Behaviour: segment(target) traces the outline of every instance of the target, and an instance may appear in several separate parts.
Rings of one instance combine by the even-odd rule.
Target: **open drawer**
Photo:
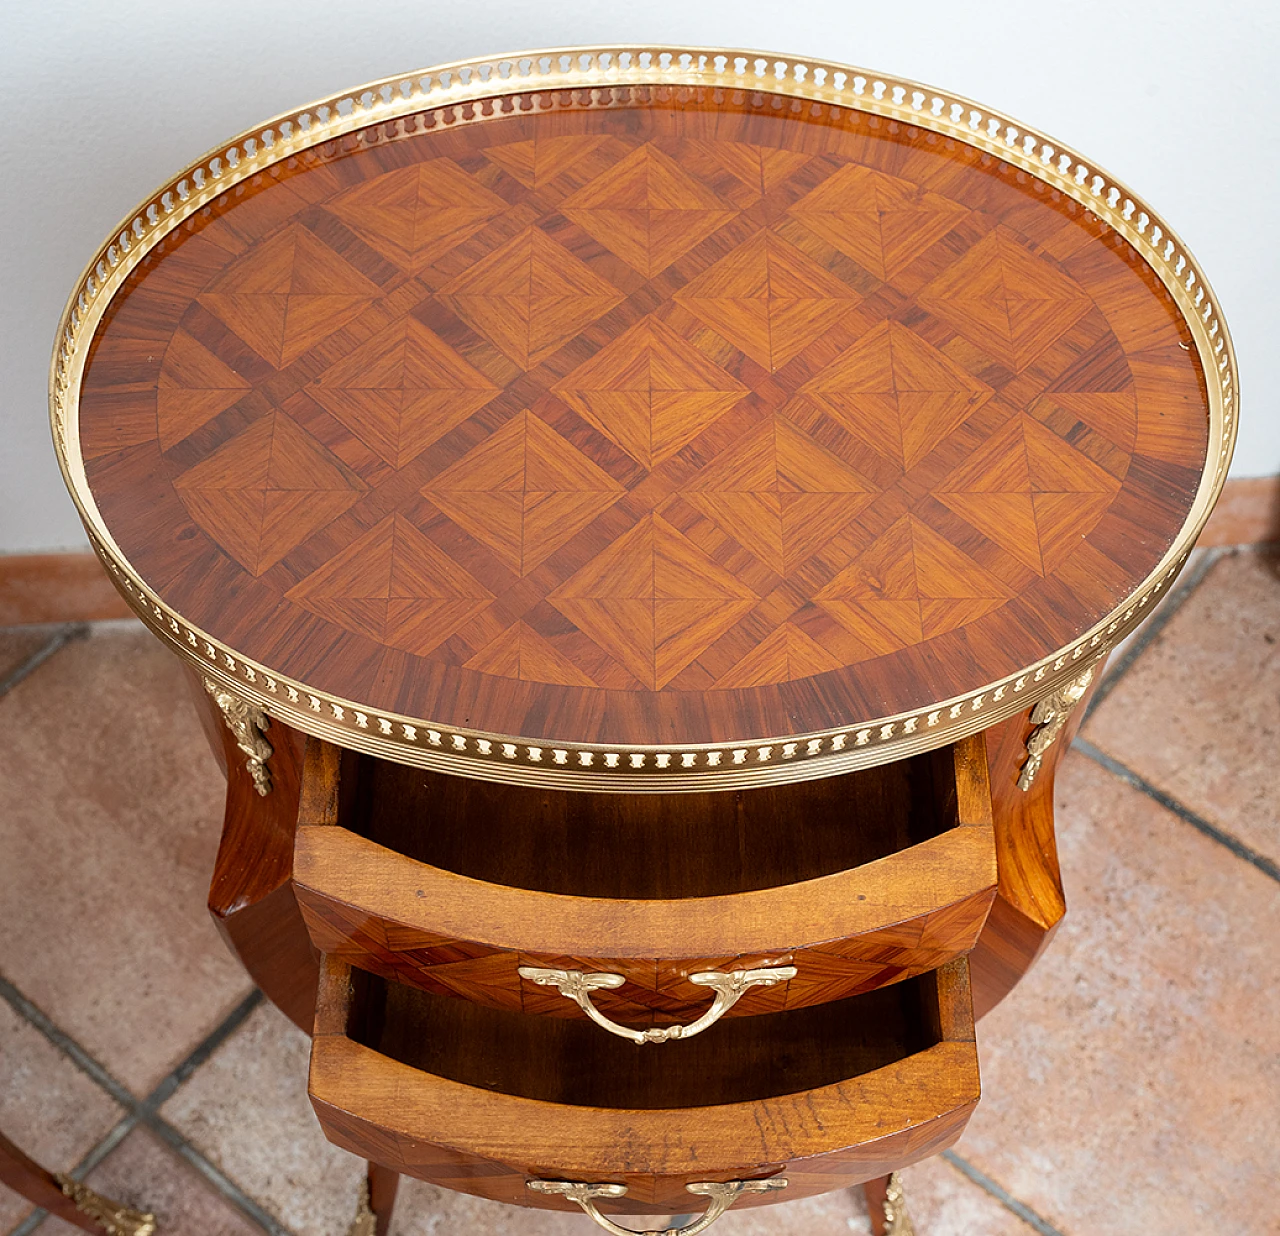
[[[348,753],[313,739],[308,748],[294,864],[295,890],[315,947],[389,979],[498,1008],[583,1020],[588,1015],[618,1035],[660,1039],[704,1028],[721,1015],[761,1014],[838,999],[936,968],[973,947],[995,892],[996,870],[984,747],[979,737],[891,765],[819,781],[717,794],[614,795],[548,791],[462,780]]]
[[[595,1201],[604,1212],[666,1214],[703,1209],[686,1186],[746,1180],[786,1180],[786,1186],[741,1196],[738,1206],[794,1199],[860,1183],[937,1152],[957,1140],[980,1094],[966,959],[892,986],[811,1008],[738,1019],[707,1035],[657,1053],[597,1032],[584,1022],[529,1016],[436,995],[354,970],[336,958],[324,959],[310,1074],[310,1097],[326,1134],[335,1144],[401,1172],[502,1202],[565,1209],[575,1204],[562,1193],[536,1192],[533,1182],[623,1186],[624,1195]]]

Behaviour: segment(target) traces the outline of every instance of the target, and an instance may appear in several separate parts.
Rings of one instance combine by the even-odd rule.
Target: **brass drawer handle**
[[[788,1181],[777,1177],[763,1180],[693,1183],[686,1185],[686,1190],[690,1193],[711,1198],[707,1211],[686,1227],[637,1230],[621,1227],[599,1212],[594,1202],[598,1198],[618,1199],[627,1193],[627,1186],[613,1184],[592,1184],[566,1181],[534,1180],[526,1182],[526,1187],[535,1192],[561,1195],[578,1204],[593,1221],[615,1236],[695,1236],[711,1225],[744,1193],[761,1193],[786,1188]]]
[[[637,1043],[657,1043],[689,1038],[704,1031],[717,1021],[753,986],[773,986],[796,976],[795,966],[786,966],[719,972],[698,972],[689,976],[688,982],[715,989],[716,994],[712,1004],[704,1014],[688,1025],[636,1030],[618,1024],[599,1011],[592,1002],[590,993],[597,989],[616,989],[626,983],[624,976],[612,973],[588,973],[579,971],[522,966],[517,970],[520,976],[539,985],[556,987],[562,995],[576,1002],[592,1021],[609,1032]]]

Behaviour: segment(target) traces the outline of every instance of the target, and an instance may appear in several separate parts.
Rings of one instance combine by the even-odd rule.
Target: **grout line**
[[[156,1135],[240,1210],[272,1236],[291,1236],[291,1232],[235,1184],[157,1113],[157,1108],[231,1036],[264,999],[256,987],[237,1006],[143,1101],[139,1101],[95,1059],[1,974],[0,995],[12,1008],[126,1109],[127,1113],[72,1173],[78,1177],[91,1171],[114,1149],[127,1133],[140,1124]],[[28,1236],[42,1223],[48,1212],[35,1211],[9,1236]]]
[[[14,1010],[21,1017],[38,1030],[113,1098],[131,1113],[139,1107],[137,1101],[131,1093],[71,1037],[61,1030],[36,1006],[2,975],[0,975],[0,995]]]
[[[9,1236],[28,1236],[38,1228],[49,1215],[48,1211],[41,1208],[37,1208],[28,1214],[26,1218],[17,1226],[10,1231]]]
[[[951,1150],[942,1151],[941,1157],[962,1174],[989,1194],[1008,1210],[1026,1223],[1042,1236],[1065,1236],[1062,1232],[1012,1195],[994,1180]]]
[[[1081,721],[1081,730],[1142,654],[1162,632],[1167,624],[1195,591],[1218,561],[1236,551],[1231,547],[1213,547],[1205,550],[1204,555],[1184,577],[1180,578],[1174,590],[1166,596],[1139,631],[1121,657],[1104,675],[1092,697]]]
[[[0,635],[11,635],[49,630],[66,626],[83,627],[90,631],[104,628],[109,629],[115,628],[126,629],[136,626],[146,627],[145,623],[136,614],[131,614],[115,618],[99,618],[79,619],[70,617],[61,619],[54,619],[33,623],[16,623],[0,624]],[[0,561],[6,556],[0,550]]]
[[[74,639],[86,636],[89,630],[88,623],[72,623],[60,627],[45,644],[0,681],[0,698],[6,694],[32,673],[64,646]]]
[[[130,1113],[118,1121],[69,1173],[74,1179],[82,1180],[96,1168],[137,1125],[139,1119]],[[28,1236],[38,1228],[49,1215],[48,1211],[42,1208],[36,1208],[15,1228],[10,1231],[9,1236]]]
[[[70,1173],[73,1178],[81,1180],[93,1171],[119,1144],[139,1124],[137,1115],[130,1113],[121,1119],[88,1153]]]
[[[1230,851],[1237,857],[1249,863],[1274,880],[1280,883],[1280,867],[1272,860],[1256,851],[1232,835],[1214,825],[1087,740],[1077,737],[1071,746],[1135,789],[1148,796],[1172,813]]]
[[[218,1191],[271,1236],[291,1236],[289,1230],[242,1190],[215,1165],[185,1139],[179,1131],[156,1114],[152,1113],[144,1118],[145,1127],[159,1138],[191,1167],[203,1176]]]
[[[147,1130],[162,1140],[196,1171],[200,1173],[213,1188],[272,1236],[289,1236],[288,1230],[212,1163],[173,1126],[158,1114],[158,1110],[214,1053],[247,1019],[264,1000],[263,993],[255,987],[239,1003],[173,1071],[158,1084],[138,1107],[139,1117]]]
[[[139,1105],[145,1118],[159,1109],[176,1091],[243,1023],[264,999],[262,992],[255,987],[223,1020],[169,1075],[164,1078]]]

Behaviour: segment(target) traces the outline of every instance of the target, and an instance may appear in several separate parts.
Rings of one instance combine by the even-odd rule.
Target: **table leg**
[[[374,1236],[388,1236],[400,1178],[399,1173],[378,1163],[368,1162],[368,1185],[371,1208],[376,1218]]]
[[[155,1216],[135,1211],[101,1196],[67,1176],[49,1172],[28,1156],[4,1135],[0,1133],[0,1181],[52,1215],[85,1231],[108,1236],[151,1236],[155,1231]]]
[[[398,1173],[375,1162],[368,1161],[366,1179],[362,1183],[356,1216],[348,1232],[348,1236],[388,1236],[400,1177]]]

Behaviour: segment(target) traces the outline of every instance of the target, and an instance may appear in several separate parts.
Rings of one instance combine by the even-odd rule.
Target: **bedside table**
[[[1079,155],[965,99],[856,69],[744,52],[621,47],[538,52],[436,68],[332,98],[245,133],[150,197],[93,262],[64,319],[52,382],[54,439],[93,544],[135,612],[185,659],[228,782],[227,816],[209,903],[230,946],[265,992],[314,1037],[309,1092],[328,1137],[373,1164],[359,1226],[385,1233],[399,1172],[506,1202],[609,1216],[697,1211],[690,1234],[724,1212],[864,1183],[879,1231],[909,1231],[894,1171],[957,1140],[980,1095],[973,1025],[1030,967],[1065,911],[1053,834],[1053,772],[1107,653],[1149,613],[1185,561],[1223,483],[1235,434],[1235,368],[1224,324],[1197,264],[1147,205]]]

